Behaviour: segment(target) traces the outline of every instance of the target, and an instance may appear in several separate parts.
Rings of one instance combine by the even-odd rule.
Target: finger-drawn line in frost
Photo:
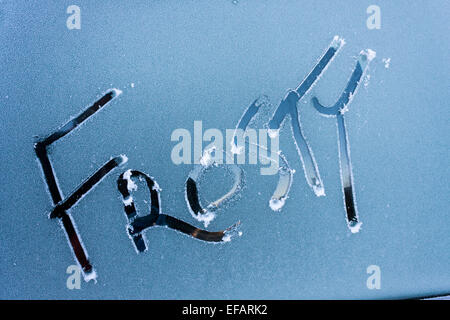
[[[124,154],[112,158],[77,187],[68,197],[64,198],[49,157],[48,147],[81,126],[84,122],[99,111],[122,93],[119,89],[110,89],[98,100],[49,136],[35,143],[34,146],[54,208],[50,211],[49,218],[58,218],[61,226],[65,233],[76,261],[80,265],[85,281],[96,280],[97,274],[90,261],[70,212],[73,207],[105,177],[116,168],[125,164],[128,159]],[[166,227],[200,240],[210,242],[228,242],[234,236],[243,234],[238,230],[240,221],[225,230],[213,232],[201,229],[169,215],[162,213],[159,187],[155,179],[140,171],[129,169],[121,174],[117,181],[118,189],[122,196],[125,214],[128,222],[127,227],[128,235],[138,253],[146,251],[147,247],[144,231],[152,227]],[[297,105],[316,83],[345,43],[342,38],[335,36],[328,48],[307,76],[294,91],[290,89],[279,105],[266,126],[270,136],[279,135],[279,129],[289,115],[295,144],[307,182],[317,196],[325,196],[325,190],[313,152],[303,133]],[[359,231],[361,224],[356,208],[349,142],[344,120],[344,116],[353,97],[370,62],[375,56],[375,52],[368,49],[360,53],[356,65],[345,89],[335,105],[331,107],[324,107],[315,96],[312,100],[313,106],[321,115],[337,118],[339,154],[342,187],[348,227],[354,233]],[[243,172],[237,165],[230,165],[228,169],[234,177],[234,184],[228,193],[205,207],[200,203],[197,182],[205,171],[213,164],[209,156],[209,152],[225,152],[221,150],[205,150],[202,160],[191,172],[186,181],[185,196],[189,211],[194,218],[204,223],[206,228],[215,216],[214,211],[242,190]],[[288,196],[293,177],[293,172],[284,156],[280,153],[278,184],[270,200],[270,207],[274,210],[280,210]],[[139,215],[132,194],[137,188],[135,181],[145,183],[150,193],[150,212],[146,215]],[[255,100],[244,112],[235,129],[245,131],[252,119],[266,103],[262,98]],[[237,139],[233,139],[234,151],[239,150]],[[268,161],[275,161],[268,156]]]

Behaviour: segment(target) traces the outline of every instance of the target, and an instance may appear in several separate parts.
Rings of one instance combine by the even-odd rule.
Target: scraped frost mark
[[[323,73],[345,42],[342,38],[335,36],[328,48],[309,74],[295,90],[290,90],[280,104],[276,110],[268,124],[269,131],[269,135],[273,136],[277,135],[280,128],[287,116],[290,116],[293,136],[297,151],[299,155],[307,182],[317,196],[324,196],[325,192],[316,161],[312,151],[302,131],[301,127],[300,116],[297,107],[298,102],[304,97],[320,78]]]
[[[146,229],[157,226],[162,227],[166,227],[197,239],[209,242],[226,242],[236,235],[240,222],[239,222],[223,231],[211,232],[197,228],[181,220],[165,214],[161,214],[160,199],[160,189],[154,179],[143,172],[132,170],[129,179],[135,178],[139,178],[139,181],[145,181],[149,191],[151,203],[150,208],[150,213],[144,216],[138,216],[134,200],[131,196],[128,187],[128,182],[125,176],[126,172],[121,174],[117,182],[119,191],[122,195],[123,199],[127,199],[126,204],[124,201],[124,209],[128,222],[127,229],[128,235],[133,242],[135,248],[138,253],[143,252],[147,250],[146,240],[142,234]]]
[[[93,280],[97,284],[97,274],[94,268],[89,264],[85,264],[89,262],[88,258],[84,244],[79,237],[79,232],[73,220],[72,216],[68,212],[58,220],[58,223],[65,232],[66,239],[68,244],[72,249],[73,254],[78,265],[82,271],[83,277],[86,282]],[[85,255],[85,260],[80,259],[84,253]]]
[[[47,146],[58,140],[71,132],[79,126],[90,117],[96,113],[109,103],[113,99],[117,97],[122,94],[122,91],[118,89],[111,89],[91,106],[84,110],[79,115],[72,119],[71,119],[52,134],[40,142]]]
[[[347,223],[350,230],[353,234],[359,232],[362,223],[359,220],[354,193],[352,168],[350,154],[350,149],[347,131],[345,125],[344,114],[348,111],[348,107],[357,91],[358,87],[365,72],[371,60],[375,58],[376,54],[374,50],[368,49],[360,52],[356,65],[345,89],[337,102],[331,107],[324,107],[315,96],[312,100],[313,106],[323,115],[336,117],[337,121],[338,139],[340,166],[340,170],[341,180],[344,198],[344,203],[347,215]]]
[[[293,175],[295,171],[290,167],[288,162],[280,149],[277,154],[280,161],[271,157],[264,157],[268,160],[275,163],[278,167],[278,171],[279,179],[275,190],[269,201],[270,208],[274,211],[280,211],[284,205],[287,198],[288,198],[289,192],[293,182]],[[269,155],[269,149],[259,145],[260,150],[266,150]],[[262,156],[260,153],[260,157]]]
[[[280,158],[284,161],[285,165],[279,168],[279,180],[276,188],[269,202],[270,208],[274,211],[280,211],[284,205],[286,200],[288,197],[289,193],[293,180],[293,175],[294,171],[290,168],[284,156],[280,154]]]
[[[124,178],[127,182],[127,187],[128,191],[133,191],[137,190],[137,186],[131,178],[131,169],[128,170],[124,172]]]
[[[90,117],[105,106],[112,100],[122,93],[119,89],[110,89],[98,100],[91,106],[87,108],[74,118],[70,120],[53,133],[46,138],[39,141],[34,145],[35,152],[43,172],[48,191],[54,205],[60,208],[49,216],[55,216],[59,217],[59,223],[64,231],[70,247],[77,263],[80,267],[85,281],[96,280],[97,275],[88,258],[86,250],[79,236],[79,233],[68,210],[71,206],[75,204],[90,190],[107,174],[118,165],[127,160],[125,156],[118,157],[109,162],[83,183],[77,191],[68,198],[64,200],[57,178],[54,172],[52,164],[48,155],[47,147],[74,130]]]
[[[123,199],[123,202],[124,206],[130,206],[133,202],[134,201],[132,196],[130,196],[128,197]]]
[[[252,104],[248,107],[241,117],[235,129],[231,143],[231,152],[234,154],[241,154],[242,150],[243,150],[243,146],[238,146],[238,139],[237,134],[238,130],[246,131],[250,122],[260,109],[261,108],[266,106],[269,104],[268,97],[263,95],[258,98],[254,100]]]
[[[218,199],[212,202],[208,206],[208,210],[213,210],[217,209],[217,208],[228,200],[232,198],[232,196],[236,194],[241,190],[242,186],[243,177],[243,173],[242,169],[235,165],[232,165],[227,167],[234,177],[234,182],[232,188],[224,195]]]
[[[264,149],[267,155],[272,155],[270,148],[244,140],[245,143],[257,146],[260,152],[259,157],[275,163],[278,168],[279,176],[279,180],[275,190],[269,202],[270,208],[275,211],[280,211],[284,205],[289,193],[293,180],[293,176],[294,170],[291,169],[286,159],[280,150],[277,155],[283,163],[281,166],[279,160],[269,156],[265,156],[261,151]],[[237,125],[231,142],[232,150],[237,150],[237,152],[243,149],[243,146],[238,146],[236,132],[241,129],[243,133],[245,133],[251,121],[261,109],[262,107],[266,107],[270,104],[268,100],[267,96],[263,95],[255,100],[244,112]],[[274,138],[276,137],[270,129],[267,130],[269,137]],[[252,148],[248,149],[252,151]]]
[[[126,156],[120,156],[111,159],[91,176],[82,183],[72,194],[56,205],[50,214],[50,218],[60,218],[63,213],[78,204],[80,200],[84,198],[85,195],[101,182],[102,179],[107,175],[115,168],[122,165],[127,162]]]
[[[193,218],[205,224],[204,225],[206,229],[211,221],[213,221],[216,216],[215,212],[222,205],[232,199],[242,190],[243,180],[243,172],[241,168],[236,165],[227,165],[226,169],[231,173],[234,179],[233,185],[227,193],[218,199],[210,203],[206,208],[201,205],[199,198],[199,194],[197,184],[200,180],[204,172],[213,166],[219,166],[216,162],[212,161],[211,154],[213,150],[207,149],[203,154],[200,165],[195,165],[193,170],[190,173],[186,181],[185,194],[185,199],[190,212]],[[214,152],[223,152],[225,151],[217,150],[214,146]]]

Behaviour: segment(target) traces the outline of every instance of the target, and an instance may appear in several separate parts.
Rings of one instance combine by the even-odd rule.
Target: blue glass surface
[[[2,186],[0,194],[0,299],[56,298],[209,299],[398,298],[437,295],[450,292],[449,140],[449,1],[258,1],[254,0],[226,1],[76,1],[81,10],[81,30],[69,30],[66,26],[68,1],[0,1],[0,143],[2,170]],[[336,34],[345,39],[345,44],[317,82],[297,104],[303,133],[313,152],[327,196],[317,197],[306,181],[288,120],[280,128],[280,148],[296,173],[286,203],[280,212],[273,212],[268,204],[279,177],[261,175],[257,165],[241,165],[245,173],[245,187],[237,198],[221,209],[206,230],[223,230],[239,221],[242,235],[227,243],[209,244],[165,228],[150,228],[146,233],[148,252],[137,254],[127,234],[122,198],[117,188],[117,179],[124,170],[137,169],[153,177],[160,187],[161,211],[203,229],[203,225],[191,216],[185,200],[185,182],[194,165],[172,163],[172,131],[182,127],[193,133],[194,121],[201,120],[204,128],[234,129],[247,107],[261,95],[267,95],[273,108],[260,116],[266,124],[289,89],[295,89],[314,67]],[[58,221],[47,217],[53,207],[32,144],[48,135],[96,101],[110,88],[120,89],[122,94],[78,128],[49,147],[49,153],[63,196],[67,197],[78,185],[110,159],[125,153],[129,162],[111,172],[69,212],[98,275],[97,282],[82,282],[80,290],[68,290],[66,268],[76,263]],[[359,219],[363,222],[360,232],[352,234],[347,225],[341,182],[336,118],[322,117],[310,100],[316,96],[325,107],[335,105],[350,78],[360,51],[369,48],[376,52],[345,115]],[[203,198],[213,200],[225,193],[233,183],[228,176],[212,171],[199,186]],[[374,3],[381,8],[381,29],[368,30],[366,9]],[[381,289],[369,290],[367,268],[374,264],[381,268]],[[140,183],[135,200],[141,211],[147,210],[148,192]]]

